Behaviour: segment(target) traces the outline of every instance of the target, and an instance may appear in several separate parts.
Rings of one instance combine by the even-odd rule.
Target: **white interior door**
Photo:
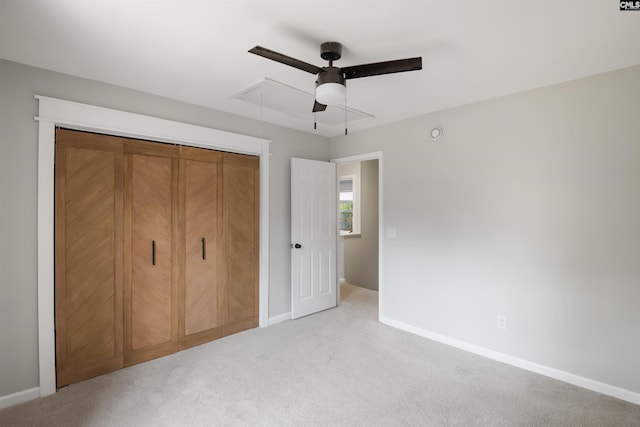
[[[292,284],[292,318],[297,318],[336,306],[337,299],[336,290],[336,245],[337,223],[336,168],[334,163],[292,158],[291,164],[291,246]]]

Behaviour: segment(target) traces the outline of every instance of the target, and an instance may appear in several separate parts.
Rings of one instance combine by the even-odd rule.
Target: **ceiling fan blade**
[[[322,104],[317,101],[314,101],[314,104],[312,112],[314,113],[316,112],[325,111],[327,107],[326,105]]]
[[[422,57],[414,57],[416,58],[411,58],[396,60],[374,63],[345,67],[342,68],[345,79],[350,79],[401,72],[418,70],[422,69]]]
[[[313,74],[317,74],[321,72],[322,68],[316,66],[288,56],[260,46],[256,46],[248,51],[248,52],[264,57],[307,72]]]

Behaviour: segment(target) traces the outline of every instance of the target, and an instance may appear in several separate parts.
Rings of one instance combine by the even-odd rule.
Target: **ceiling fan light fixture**
[[[337,83],[333,83],[329,82],[321,84],[316,87],[315,96],[317,101],[322,104],[326,105],[330,105],[343,104],[346,98],[346,88],[343,84]]]

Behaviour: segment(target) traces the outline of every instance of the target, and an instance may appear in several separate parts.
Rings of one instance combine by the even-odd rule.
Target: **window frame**
[[[351,174],[347,175],[340,175],[338,178],[338,223],[340,228],[341,212],[340,206],[341,202],[340,191],[340,182],[352,181],[352,191],[353,195],[352,200],[352,227],[351,231],[340,229],[339,230],[341,236],[345,236],[360,235],[361,231],[360,222],[360,183],[356,174]]]

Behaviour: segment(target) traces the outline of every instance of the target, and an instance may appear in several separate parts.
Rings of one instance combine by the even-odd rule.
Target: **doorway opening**
[[[339,196],[338,210],[340,233],[337,245],[337,270],[340,284],[337,288],[338,304],[341,300],[340,285],[346,283],[378,291],[379,318],[383,315],[384,287],[383,264],[383,193],[382,185],[383,181],[382,152],[375,152],[355,156],[333,159],[337,166],[337,183]]]

